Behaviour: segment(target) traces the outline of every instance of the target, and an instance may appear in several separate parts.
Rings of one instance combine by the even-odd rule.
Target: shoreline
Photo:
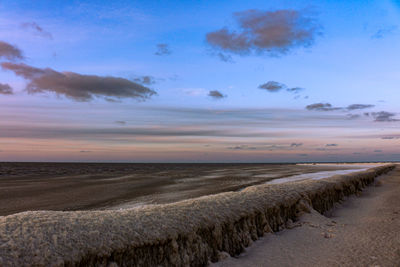
[[[0,265],[25,265],[29,264],[50,265],[108,264],[112,263],[130,265],[150,266],[160,264],[203,266],[210,261],[218,261],[226,252],[233,256],[238,255],[255,240],[269,232],[276,232],[285,228],[286,223],[297,218],[311,207],[321,212],[327,211],[338,201],[344,197],[358,192],[367,185],[373,182],[376,177],[393,169],[395,165],[386,165],[346,175],[337,175],[328,179],[292,182],[283,184],[251,186],[239,192],[230,192],[173,203],[131,210],[113,211],[87,211],[65,212],[48,211],[26,212],[0,217],[0,243],[4,244],[0,249]]]
[[[287,228],[280,232],[268,234],[256,241],[241,254],[236,257],[231,257],[227,254],[225,259],[211,265],[213,267],[268,266],[397,266],[400,261],[400,209],[398,205],[400,201],[400,168],[377,178],[373,185],[368,187],[357,195],[350,196],[339,203],[335,204],[334,208],[322,214],[314,210],[301,216],[297,222],[289,224]]]

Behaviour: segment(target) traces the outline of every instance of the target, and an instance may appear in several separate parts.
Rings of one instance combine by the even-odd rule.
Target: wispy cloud
[[[367,104],[354,104],[350,105],[345,109],[350,110],[355,110],[364,109],[373,108],[374,106],[375,105]]]
[[[158,56],[169,55],[172,53],[172,52],[168,44],[162,43],[156,45],[156,52],[154,54]]]
[[[399,119],[395,119],[396,114],[394,113],[383,111],[379,111],[381,112],[372,112],[371,114],[374,119],[374,121],[379,122],[390,122],[399,121]]]
[[[327,144],[324,146],[329,147],[337,147],[338,145],[339,144],[332,143],[331,144]]]
[[[376,31],[371,37],[373,39],[381,39],[388,35],[393,33],[397,31],[398,29],[398,27],[394,25],[389,26],[385,27],[384,27]]]
[[[137,82],[138,83],[147,85],[151,85],[156,83],[156,79],[154,77],[146,75],[147,76],[141,76],[133,79],[133,81]]]
[[[226,28],[211,32],[206,35],[207,42],[214,48],[224,51],[244,55],[252,52],[263,53],[267,53],[273,55],[281,55],[286,53],[296,47],[307,47],[313,44],[316,36],[321,33],[321,28],[316,19],[303,12],[294,10],[286,9],[274,11],[264,11],[253,9],[234,13],[233,15],[239,26],[239,31],[232,31]]]
[[[303,143],[291,143],[290,147],[299,147],[303,145]]]
[[[33,30],[35,34],[40,36],[43,37],[51,39],[53,38],[52,34],[50,32],[46,31],[40,26],[35,22],[25,22],[21,24],[21,27],[25,29]]]
[[[141,100],[145,100],[157,93],[156,92],[144,86],[126,79],[117,77],[91,75],[87,75],[70,72],[59,72],[49,68],[42,69],[23,64],[18,64],[6,62],[1,64],[3,69],[13,71],[16,75],[20,76],[29,81],[25,89],[30,93],[40,93],[49,92],[68,97],[77,101],[89,101],[96,97],[104,97],[105,99],[116,100],[123,98],[132,98]]]

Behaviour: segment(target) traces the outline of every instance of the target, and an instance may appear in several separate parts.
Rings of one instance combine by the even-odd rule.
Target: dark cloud
[[[9,84],[6,84],[0,83],[0,94],[9,95],[13,94],[13,90]]]
[[[0,42],[0,58],[4,58],[8,60],[20,60],[24,59],[23,53],[22,52],[19,48],[8,43],[1,41]]]
[[[385,27],[378,30],[370,37],[373,39],[381,39],[387,35],[394,33],[396,30],[397,32],[398,27],[394,25],[386,27]]]
[[[80,153],[91,153],[93,151],[85,150],[81,150]]]
[[[258,148],[246,145],[236,145],[238,146],[228,147],[227,148],[227,149],[234,150],[255,150]]]
[[[299,156],[303,157],[307,157],[309,155],[304,153],[303,153],[301,154],[296,154]]]
[[[141,100],[147,99],[156,93],[156,92],[144,86],[126,79],[122,78],[106,76],[88,75],[84,75],[72,72],[59,72],[49,68],[42,69],[23,64],[17,64],[6,62],[1,64],[3,69],[13,71],[16,75],[20,76],[29,81],[25,89],[30,93],[34,93],[51,92],[59,95],[63,95],[78,101],[89,101],[96,97],[103,97],[114,101],[123,98],[133,98]]]
[[[170,55],[172,52],[169,47],[169,45],[164,43],[161,43],[156,45],[156,52],[154,54],[159,56],[166,55]]]
[[[269,82],[262,84],[257,87],[260,89],[264,89],[270,92],[277,92],[283,89],[284,88],[286,88],[286,85],[273,81],[269,81]]]
[[[35,33],[36,34],[46,38],[52,39],[53,38],[52,34],[46,31],[35,22],[24,22],[26,23],[22,23],[21,26],[22,28],[29,29],[33,30]]]
[[[351,105],[350,105],[345,109],[352,110],[365,109],[374,107],[374,105],[368,104],[353,104]]]
[[[296,94],[299,93],[299,92],[304,90],[304,88],[298,87],[295,87],[291,88],[287,88],[287,91],[291,92]]]
[[[115,121],[116,124],[122,125],[126,125],[126,121]]]
[[[266,52],[272,55],[279,55],[287,53],[290,50],[297,47],[307,47],[313,44],[316,35],[320,34],[320,26],[315,19],[302,12],[294,10],[260,11],[262,10],[248,10],[246,11],[234,13],[234,17],[239,26],[239,31],[231,31],[225,28],[206,34],[206,39],[209,44],[215,48],[224,51],[239,54],[247,54],[254,51],[258,53]]]
[[[142,77],[138,77],[134,79],[133,80],[133,81],[138,83],[147,85],[151,85],[156,83],[156,79],[154,77],[150,76],[140,76]]]
[[[291,143],[290,147],[299,147],[303,145],[303,143]]]
[[[384,151],[378,149],[373,151],[376,153],[380,153]]]
[[[306,106],[307,111],[308,110],[323,111],[330,111],[343,109],[338,107],[333,107],[331,104],[327,103],[314,103],[316,104],[311,104]]]
[[[327,144],[324,146],[329,147],[336,147],[339,145],[337,144]]]
[[[217,90],[211,90],[213,91],[209,91],[208,97],[209,96],[215,99],[222,99],[222,98],[226,97],[226,96],[222,94],[222,93]]]
[[[379,122],[389,122],[398,121],[400,120],[393,118],[397,115],[394,113],[392,113],[384,111],[379,111],[381,112],[374,112],[370,113],[371,115],[374,119],[374,121]]]
[[[387,140],[400,139],[400,136],[385,136],[381,137],[381,139]]]

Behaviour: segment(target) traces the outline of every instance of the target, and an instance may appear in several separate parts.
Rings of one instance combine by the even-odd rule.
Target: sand
[[[242,254],[236,258],[230,257],[211,266],[224,266],[328,266],[400,266],[400,169],[398,168],[389,174],[379,177],[376,186],[369,187],[356,196],[350,197],[338,205],[324,216],[314,210],[309,214],[303,215],[298,222],[291,224],[290,228],[274,234],[269,234],[257,241]]]
[[[328,179],[299,181],[273,185],[266,184],[249,187],[239,192],[229,192],[181,201],[176,203],[157,205],[135,209],[116,211],[73,211],[69,212],[51,211],[37,211],[25,212],[7,216],[0,216],[0,266],[141,266],[204,266],[211,262],[215,262],[223,258],[227,253],[232,256],[238,256],[256,240],[268,233],[281,231],[286,227],[292,228],[295,221],[312,208],[321,213],[328,211],[339,201],[346,197],[359,192],[368,185],[374,182],[375,178],[393,169],[394,165],[386,165],[350,174],[333,176]],[[289,249],[296,246],[290,243]]]

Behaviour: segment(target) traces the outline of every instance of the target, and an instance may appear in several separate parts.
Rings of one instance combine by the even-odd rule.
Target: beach
[[[381,260],[385,264],[396,261],[398,254],[398,225],[396,221],[398,193],[398,170],[392,171],[395,165],[384,164],[379,166],[346,174],[337,175],[324,179],[308,179],[276,184],[264,184],[251,186],[237,192],[227,192],[190,199],[168,204],[150,205],[133,209],[90,211],[30,211],[0,217],[0,265],[11,266],[47,265],[60,266],[203,266],[218,262],[224,266],[261,266],[278,265],[315,264],[320,262],[326,266],[344,263],[355,264]],[[362,197],[352,200],[352,195],[359,195],[368,185],[372,185],[371,190],[379,190],[366,210],[354,217],[356,221],[341,220],[339,203],[363,202]],[[313,242],[318,238],[324,240],[338,240],[334,247],[337,253],[329,254],[335,250]],[[369,190],[360,195],[368,195]],[[341,252],[346,256],[340,257]]]
[[[361,192],[356,196],[352,196],[344,200],[334,208],[322,215],[314,210],[305,214],[295,223],[290,224],[288,228],[280,232],[267,235],[254,243],[242,254],[235,258],[230,257],[211,266],[328,266],[398,266],[400,261],[400,170],[399,168],[386,175],[379,177],[375,183]]]

